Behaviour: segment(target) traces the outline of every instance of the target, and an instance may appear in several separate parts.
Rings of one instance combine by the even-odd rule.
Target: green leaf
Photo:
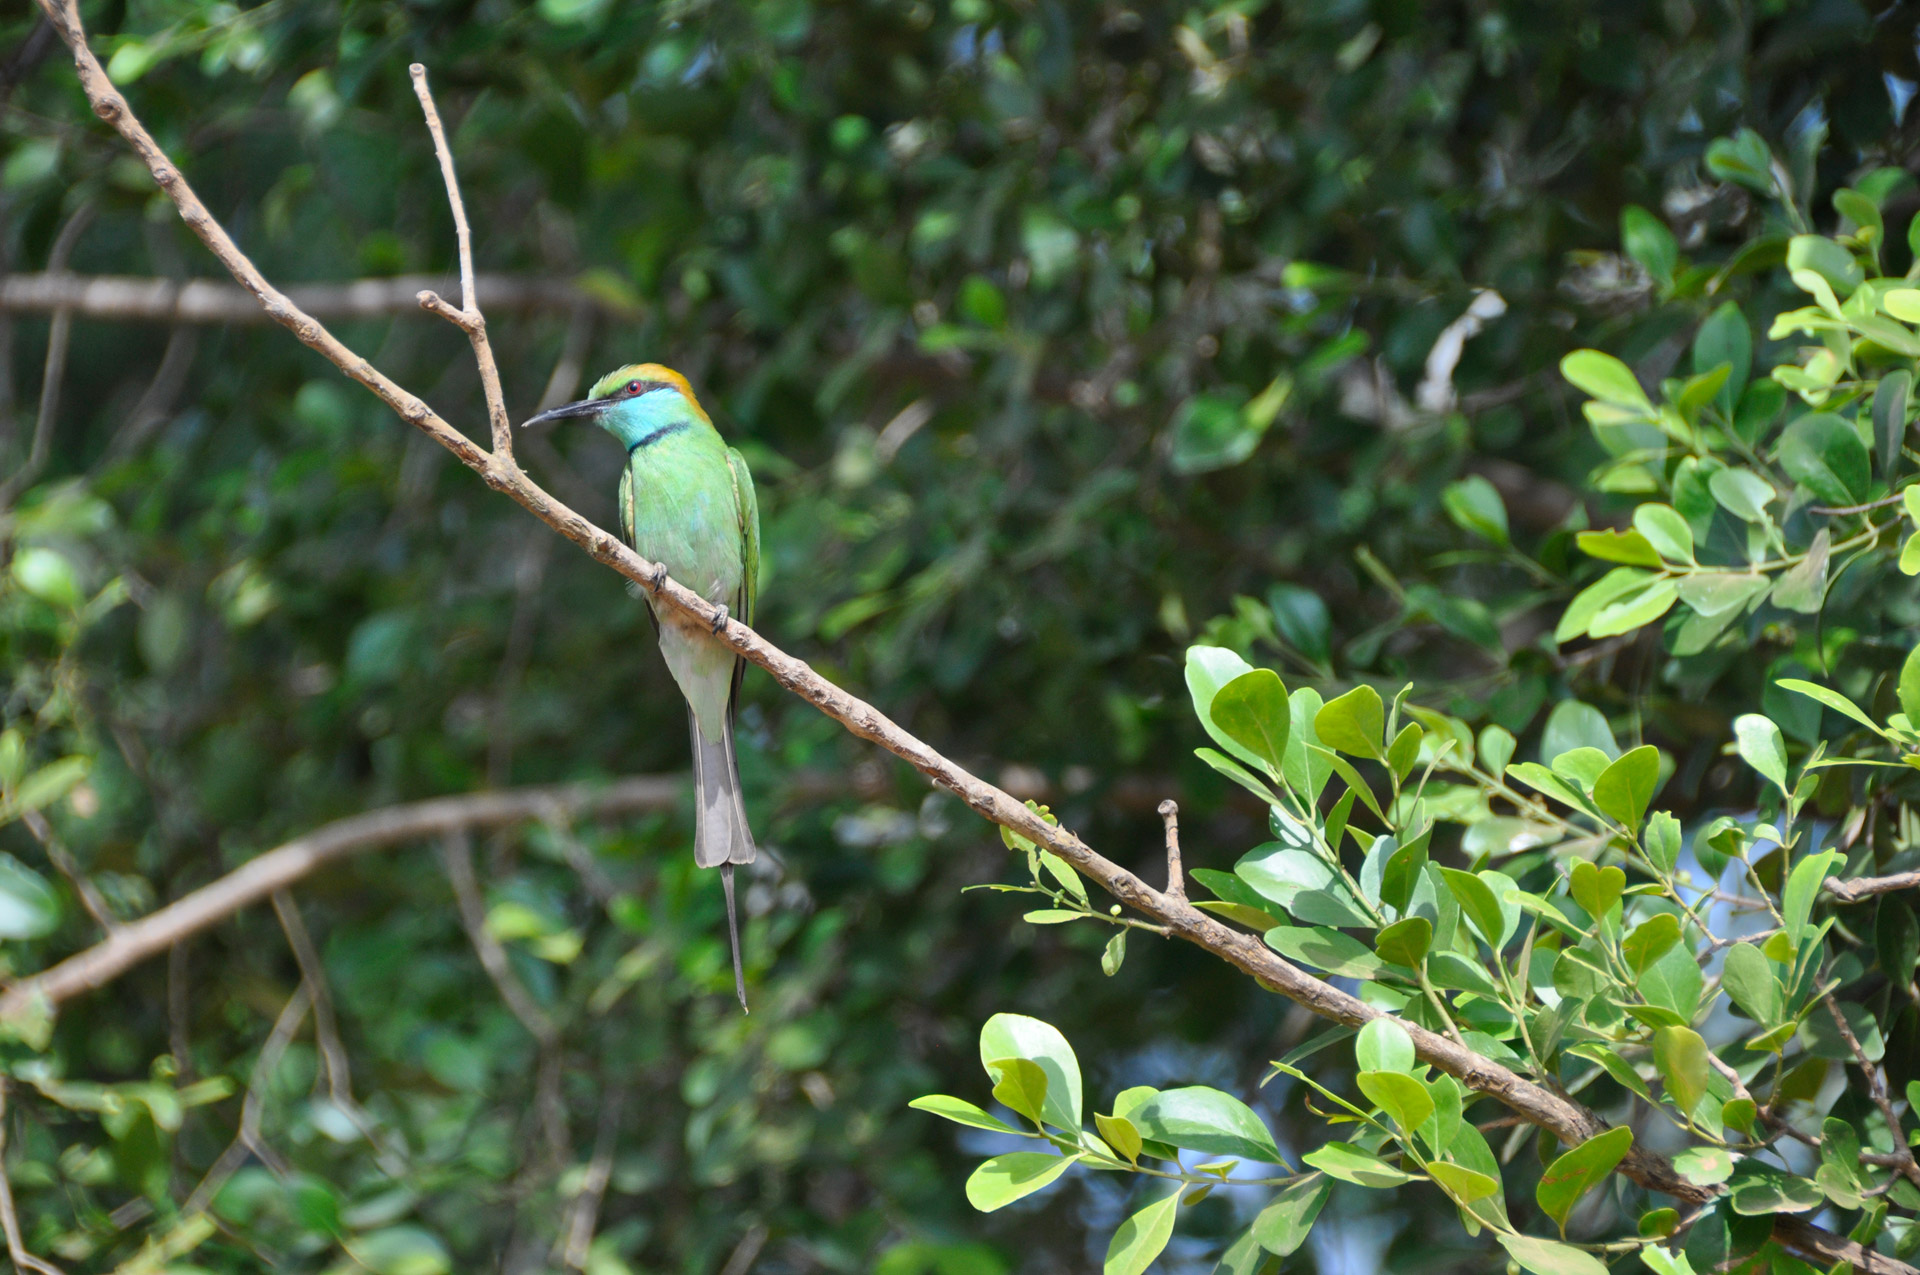
[[[1655,961],[1639,977],[1637,984],[1639,992],[1651,1005],[1662,1007],[1677,1025],[1691,1021],[1697,1009],[1705,981],[1690,949],[1680,944]]]
[[[1482,730],[1478,738],[1477,749],[1482,767],[1496,779],[1501,777],[1515,752],[1516,741],[1513,735],[1498,725],[1490,725]]]
[[[1182,1192],[1178,1188],[1161,1199],[1149,1204],[1127,1218],[1112,1237],[1106,1255],[1102,1275],[1142,1275],[1165,1248],[1172,1234]]]
[[[1337,976],[1370,979],[1378,975],[1383,967],[1378,957],[1357,940],[1337,930],[1324,927],[1307,928],[1278,925],[1261,936],[1267,944],[1284,955]]]
[[[42,876],[9,854],[0,853],[0,939],[32,939],[42,937],[54,931],[61,920],[62,910],[59,897]]]
[[[1588,636],[1597,639],[1621,635],[1657,620],[1669,610],[1678,596],[1678,583],[1671,578],[1656,580],[1640,591],[1625,596],[1600,608],[1587,627]]]
[[[1750,1160],[1742,1163],[1742,1173],[1731,1182],[1731,1203],[1734,1213],[1745,1216],[1765,1216],[1802,1213],[1821,1207],[1825,1202],[1823,1192],[1812,1182]]]
[[[1434,1160],[1426,1164],[1426,1170],[1436,1183],[1459,1204],[1468,1204],[1494,1195],[1500,1188],[1499,1179],[1448,1161]]]
[[[1866,500],[1871,480],[1871,462],[1867,447],[1851,423],[1831,413],[1819,412],[1800,417],[1782,435],[1778,449],[1778,460],[1787,474],[1807,489],[1825,505],[1850,506]]]
[[[1881,478],[1891,481],[1895,474],[1907,425],[1907,411],[1913,379],[1909,370],[1902,368],[1888,373],[1881,380],[1874,394],[1871,409],[1875,440],[1875,457]]]
[[[1280,583],[1269,589],[1267,600],[1276,630],[1282,640],[1316,665],[1327,668],[1331,659],[1331,618],[1324,601],[1313,591],[1297,585]]]
[[[1049,851],[1038,850],[1038,859],[1043,869],[1084,906],[1090,905],[1085,886],[1078,873],[1072,866]]]
[[[1787,792],[1787,762],[1784,743],[1779,727],[1763,715],[1748,713],[1736,718],[1734,725],[1737,749],[1741,757],[1761,775],[1775,784],[1783,793]]]
[[[1124,963],[1128,930],[1122,929],[1111,936],[1104,948],[1101,959],[1101,968],[1104,975],[1111,977],[1117,974]],[[1258,921],[1266,921],[1264,914],[1258,914]],[[1225,907],[1237,907],[1240,905],[1226,904]],[[1251,928],[1259,929],[1260,925],[1256,923]]]
[[[1393,1166],[1372,1153],[1346,1142],[1332,1141],[1302,1157],[1303,1162],[1335,1178],[1365,1187],[1380,1189],[1398,1186],[1413,1180],[1413,1176]]]
[[[1806,931],[1813,904],[1827,875],[1846,858],[1836,850],[1804,857],[1791,871],[1783,891],[1781,908],[1785,931],[1790,941],[1797,947]]]
[[[1874,940],[1875,952],[1882,972],[1899,987],[1912,981],[1920,964],[1920,924],[1911,908],[1896,896],[1883,896],[1876,910]]]
[[[86,756],[74,755],[59,759],[35,770],[22,779],[15,791],[10,806],[14,817],[41,809],[65,796],[87,777],[91,769],[91,760]]]
[[[1619,900],[1625,887],[1625,875],[1623,870],[1615,866],[1600,869],[1589,861],[1580,860],[1575,862],[1569,873],[1569,890],[1576,903],[1597,921],[1605,917]]]
[[[1410,1035],[1402,1024],[1390,1017],[1382,1016],[1368,1021],[1358,1032],[1355,1043],[1355,1058],[1361,1070],[1400,1072],[1412,1075],[1416,1065],[1416,1051]]]
[[[1064,909],[1040,909],[1026,912],[1022,916],[1022,920],[1030,924],[1039,925],[1059,924],[1082,919],[1085,913]]]
[[[1137,1162],[1143,1146],[1143,1138],[1137,1125],[1128,1117],[1103,1115],[1096,1113],[1094,1119],[1099,1135],[1113,1150],[1130,1162]]]
[[[1210,710],[1215,724],[1234,742],[1266,764],[1275,775],[1281,774],[1290,727],[1290,711],[1286,688],[1277,674],[1267,669],[1255,669],[1228,682],[1215,694]]]
[[[1770,520],[1765,507],[1779,496],[1773,486],[1759,475],[1747,469],[1730,467],[1714,471],[1708,478],[1709,492],[1720,505],[1745,522],[1766,525]]]
[[[1680,923],[1674,915],[1667,913],[1657,913],[1636,927],[1622,942],[1622,952],[1629,966],[1637,976],[1677,944],[1681,936]]]
[[[1809,697],[1870,729],[1878,730],[1877,725],[1847,697],[1820,685],[1797,679],[1780,679],[1775,683],[1780,687]]]
[[[1681,578],[1678,586],[1680,600],[1701,616],[1713,617],[1735,612],[1772,587],[1771,578],[1761,574],[1709,572],[1696,572]]]
[[[1595,350],[1585,349],[1567,354],[1560,364],[1562,376],[1573,385],[1597,400],[1624,408],[1640,410],[1649,416],[1653,415],[1652,404],[1629,368],[1617,358]]]
[[[1296,897],[1304,891],[1323,889],[1335,879],[1332,871],[1319,855],[1307,849],[1288,846],[1280,842],[1269,842],[1255,848],[1237,862],[1234,869],[1236,876],[1260,895],[1287,912],[1291,912]]]
[[[1655,812],[1648,822],[1643,838],[1643,848],[1650,862],[1662,873],[1670,874],[1675,871],[1680,857],[1682,836],[1679,820],[1668,811]]]
[[[1195,750],[1195,755],[1217,772],[1243,787],[1269,806],[1279,805],[1279,797],[1269,786],[1233,759],[1213,749],[1202,747]]]
[[[1569,750],[1552,758],[1551,768],[1554,772],[1577,783],[1582,792],[1591,793],[1598,780],[1611,763],[1609,756],[1597,748],[1583,746]]]
[[[69,610],[77,609],[84,600],[76,573],[67,558],[52,549],[34,546],[20,549],[13,557],[11,572],[16,583],[28,594],[56,607]]]
[[[1731,418],[1741,391],[1747,383],[1751,372],[1753,339],[1750,328],[1736,303],[1729,301],[1716,308],[1701,325],[1695,336],[1692,351],[1692,367],[1696,374],[1708,372],[1722,366],[1729,368],[1729,377],[1719,391],[1718,404],[1722,417]]]
[[[991,1212],[1048,1186],[1079,1160],[1080,1155],[1060,1156],[1038,1152],[1013,1152],[995,1156],[981,1164],[968,1179],[964,1190],[969,1203],[980,1212]]]
[[[1594,782],[1592,791],[1595,805],[1630,831],[1637,830],[1656,789],[1659,770],[1659,751],[1651,745],[1643,745],[1624,754],[1610,764]]]
[[[1081,1126],[1081,1072],[1074,1052],[1056,1027],[1035,1018],[1001,1012],[990,1017],[980,1032],[980,1055],[989,1075],[993,1076],[995,1059],[1024,1058],[1032,1061],[1045,1073],[1048,1084],[1044,1108],[1046,1122],[1064,1130],[1077,1131]]]
[[[1210,1275],[1261,1275],[1270,1262],[1266,1251],[1259,1245],[1251,1228],[1241,1233],[1227,1248],[1212,1269]]]
[[[1694,543],[1692,531],[1685,519],[1669,505],[1658,503],[1649,503],[1638,506],[1633,517],[1633,526],[1665,561],[1687,564],[1694,563]]]
[[[1620,564],[1658,569],[1663,566],[1662,558],[1648,538],[1638,530],[1619,531],[1612,529],[1577,532],[1576,541],[1579,549],[1591,557]]]
[[[1005,1106],[1038,1124],[1045,1118],[1045,1102],[1049,1086],[1048,1077],[1038,1064],[1029,1059],[1010,1057],[995,1060],[987,1064],[988,1075],[996,1077],[992,1092],[994,1098]]]
[[[1440,872],[1464,914],[1475,929],[1495,952],[1501,948],[1503,940],[1504,918],[1498,899],[1488,884],[1472,873],[1441,866]]]
[[[1326,757],[1314,749],[1320,742],[1314,730],[1313,721],[1323,703],[1319,693],[1310,687],[1300,687],[1290,694],[1291,726],[1284,774],[1289,787],[1308,801],[1316,802],[1332,769]]]
[[[1577,594],[1569,604],[1555,628],[1554,641],[1564,643],[1585,634],[1594,617],[1603,609],[1622,597],[1642,588],[1656,577],[1644,570],[1631,567],[1616,567]]]
[[[1396,736],[1386,751],[1386,764],[1400,782],[1405,783],[1418,760],[1424,733],[1418,724],[1409,722]]]
[[[1674,1157],[1675,1168],[1684,1179],[1698,1186],[1714,1186],[1724,1182],[1730,1177],[1734,1166],[1732,1155],[1727,1149],[1719,1147],[1694,1147],[1683,1151]]]
[[[1208,734],[1220,748],[1246,765],[1259,766],[1262,759],[1225,733],[1213,719],[1211,706],[1220,689],[1237,678],[1251,671],[1252,667],[1236,653],[1223,647],[1196,645],[1186,651],[1185,678],[1196,716]]]
[[[1534,1275],[1607,1275],[1606,1265],[1587,1252],[1558,1242],[1514,1233],[1496,1232],[1495,1237],[1522,1268]]]
[[[1161,1091],[1128,1113],[1144,1138],[1210,1154],[1234,1156],[1263,1163],[1285,1164],[1268,1128],[1256,1113],[1242,1101],[1217,1089],[1199,1086]]]
[[[1383,929],[1376,935],[1375,952],[1385,961],[1417,970],[1431,945],[1433,930],[1431,922],[1425,916],[1410,916]]]
[[[1666,1084],[1668,1095],[1683,1115],[1690,1114],[1706,1091],[1709,1065],[1707,1048],[1701,1037],[1687,1026],[1668,1026],[1655,1029],[1653,1040],[1653,1058]]]
[[[913,1100],[907,1105],[911,1108],[927,1112],[962,1125],[1002,1133],[1017,1133],[1018,1131],[982,1109],[964,1100],[946,1095],[928,1095]]]
[[[1379,758],[1382,754],[1382,741],[1384,726],[1384,707],[1380,696],[1371,686],[1364,683],[1324,705],[1314,716],[1314,729],[1322,746],[1348,754],[1368,758]]]
[[[1544,1170],[1536,1189],[1536,1199],[1540,1207],[1563,1231],[1570,1213],[1581,1197],[1605,1180],[1631,1147],[1634,1139],[1631,1129],[1623,1126],[1606,1130],[1560,1155]]]
[[[452,1270],[452,1260],[444,1244],[430,1232],[415,1226],[392,1226],[355,1236],[350,1252],[356,1264],[376,1275],[443,1275]]]
[[[1920,646],[1916,646],[1909,654],[1903,663],[1897,686],[1897,698],[1910,723],[1920,724]]]
[[[1678,261],[1678,245],[1670,229],[1651,212],[1637,205],[1628,205],[1621,213],[1621,234],[1622,246],[1627,255],[1640,264],[1654,281],[1663,287],[1671,286]]]
[[[1331,1192],[1332,1184],[1326,1177],[1317,1175],[1291,1184],[1257,1216],[1252,1226],[1252,1233],[1257,1243],[1268,1252],[1283,1257],[1292,1254],[1305,1242],[1313,1224]]]
[[[1451,520],[1462,529],[1502,548],[1509,544],[1509,527],[1507,513],[1498,492],[1487,479],[1479,475],[1470,475],[1448,485],[1442,493],[1442,503]]]
[[[1836,292],[1848,291],[1858,287],[1864,278],[1864,272],[1852,252],[1842,245],[1823,236],[1804,234],[1793,236],[1789,241],[1786,263],[1789,270],[1810,270],[1824,278]]]
[[[1570,1047],[1568,1052],[1576,1056],[1586,1058],[1600,1065],[1616,1082],[1645,1100],[1652,1101],[1651,1092],[1634,1068],[1607,1046],[1594,1042],[1587,1042]]]
[[[1478,961],[1468,959],[1454,952],[1438,951],[1429,953],[1427,971],[1432,982],[1439,988],[1471,992],[1496,1001],[1500,995],[1497,987]]]
[[[1727,949],[1722,970],[1722,985],[1732,999],[1746,1014],[1763,1027],[1770,1027],[1779,1023],[1783,1012],[1782,993],[1771,964],[1753,943],[1737,943]]]
[[[1373,1103],[1390,1114],[1403,1132],[1411,1135],[1434,1113],[1434,1103],[1423,1084],[1414,1077],[1399,1071],[1370,1070],[1360,1072],[1355,1080],[1362,1093]]]

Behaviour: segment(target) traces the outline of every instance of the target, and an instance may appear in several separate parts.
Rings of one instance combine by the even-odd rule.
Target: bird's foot
[[[652,590],[657,594],[664,586],[668,577],[667,567],[662,563],[657,563],[650,574],[649,581]]]
[[[729,619],[728,609],[725,604],[717,604],[716,613],[712,623],[712,632],[717,635],[724,631]]]

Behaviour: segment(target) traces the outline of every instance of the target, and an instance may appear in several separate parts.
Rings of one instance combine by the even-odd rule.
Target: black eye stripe
[[[667,382],[635,380],[627,383],[623,390],[624,394],[629,397],[636,397],[660,389],[671,388]]]

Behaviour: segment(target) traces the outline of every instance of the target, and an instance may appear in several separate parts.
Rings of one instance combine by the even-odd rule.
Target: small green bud
[[[1120,915],[1122,910],[1120,904],[1114,904],[1109,909],[1109,914],[1116,917]]]

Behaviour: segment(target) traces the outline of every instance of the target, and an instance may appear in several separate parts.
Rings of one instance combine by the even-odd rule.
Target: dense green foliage
[[[1200,762],[1182,674],[1189,645],[1230,649],[1329,702],[1367,680],[1471,725],[1480,770],[1434,818],[1433,862],[1504,872],[1570,917],[1542,839],[1502,821],[1618,819],[1486,797],[1488,727],[1546,767],[1571,749],[1671,758],[1658,803],[1692,827],[1787,799],[1724,753],[1742,713],[1771,717],[1797,770],[1816,739],[1858,750],[1780,677],[1839,688],[1885,728],[1920,617],[1891,543],[1897,506],[1829,516],[1909,481],[1896,379],[1900,290],[1861,281],[1907,270],[1911,190],[1875,173],[1907,153],[1882,70],[1911,74],[1912,26],[1835,1],[1754,5],[1229,5],[1214,9],[907,3],[196,4],[83,6],[127,96],[262,268],[282,283],[449,268],[452,228],[404,67],[427,63],[450,121],[483,269],[576,277],[630,316],[592,329],[586,372],[649,357],[685,370],[758,472],[768,557],[761,628],[939,745],[1038,797],[1110,856],[1157,874],[1159,798],[1182,800],[1189,867],[1223,872],[1261,838],[1265,812]],[[1207,1085],[1261,1104],[1283,1150],[1326,1140],[1298,1095],[1257,1081],[1311,1024],[1202,954],[1134,934],[1124,959],[1091,923],[1031,928],[980,882],[1031,883],[986,828],[750,676],[742,764],[773,865],[749,898],[750,1019],[731,1009],[717,884],[689,866],[684,818],[506,832],[479,844],[493,931],[560,1032],[558,1098],[539,1104],[539,1051],[479,968],[429,848],[353,860],[300,890],[353,1075],[334,1075],[309,1025],[274,1043],[300,971],[270,910],[246,912],[9,1044],[8,1166],[32,1247],[73,1269],[107,1270],[154,1242],[148,1269],[540,1269],[565,1260],[558,1232],[606,1127],[613,1166],[588,1270],[715,1270],[764,1236],[758,1270],[992,1271],[1086,1266],[1130,1209],[1105,1177],[1073,1173],[1085,1220],[1056,1205],[976,1216],[956,1192],[971,1159],[906,1102],[933,1089],[971,1093],[973,1037],[1001,1010],[1054,1022],[1094,1069],[1088,1093]],[[4,516],[8,580],[0,599],[8,818],[33,805],[114,914],[134,916],[327,819],[429,794],[683,767],[682,719],[636,600],[272,328],[190,332],[186,385],[166,403],[143,402],[169,334],[77,318],[48,470]],[[10,12],[4,247],[13,269],[36,269],[82,209],[73,269],[144,276],[209,272],[162,198]],[[40,841],[18,820],[0,829],[10,968],[39,969],[99,936]],[[1479,1270],[1487,1259],[1421,1189],[1388,1197],[1358,1189],[1325,1251]],[[480,421],[478,383],[458,332],[406,314],[340,332],[455,420]],[[1849,828],[1852,873],[1901,867],[1911,838],[1899,781],[1831,768],[1798,817],[1808,837]],[[1853,908],[1827,940],[1850,994],[1882,1023],[1890,1064],[1914,1058],[1911,993]],[[586,433],[527,448],[533,472],[607,526],[618,454]],[[568,336],[566,316],[495,316],[510,403],[530,411]],[[8,337],[5,466],[24,456],[47,324],[15,316]],[[231,1177],[209,1216],[181,1212],[233,1136],[256,1079],[266,1154]],[[1247,1223],[1236,1191],[1182,1212],[1172,1260],[1209,1262]],[[1485,287],[1505,300],[1445,383],[1420,391],[1434,342]],[[1605,346],[1641,377],[1589,356],[1567,372],[1600,408],[1590,431],[1553,369],[1578,346]],[[1802,360],[1771,324],[1812,297],[1815,355]],[[1316,1079],[1351,1102],[1344,1047],[1315,1055]],[[1413,842],[1419,812],[1386,804],[1366,828]],[[1839,1118],[1872,1124],[1852,1089]]]

